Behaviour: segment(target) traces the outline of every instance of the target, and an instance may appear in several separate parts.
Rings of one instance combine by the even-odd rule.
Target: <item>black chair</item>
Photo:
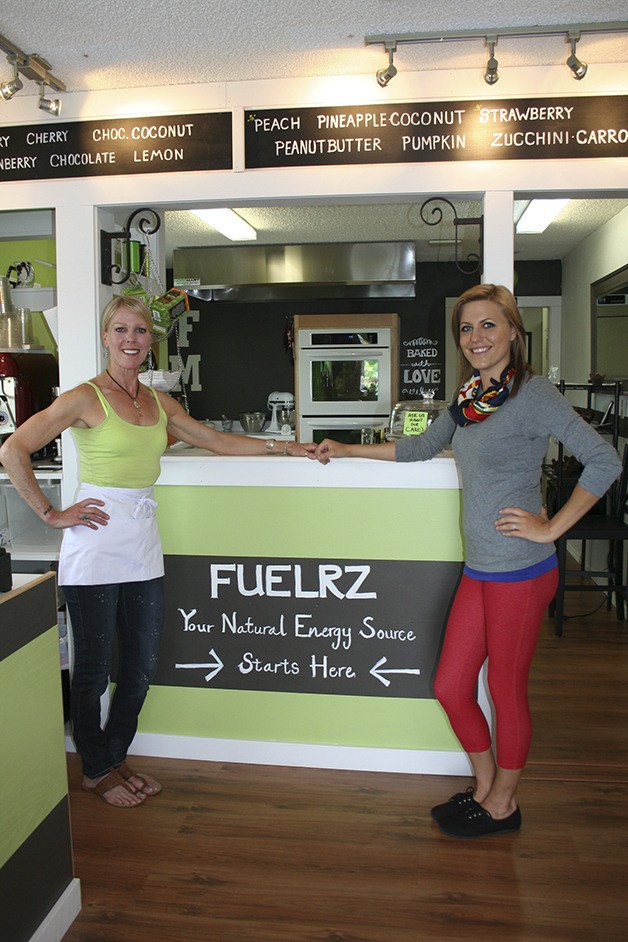
[[[624,519],[628,511],[628,444],[623,450],[623,467],[621,476],[609,493],[609,512],[605,514],[587,514],[556,541],[559,576],[559,583],[555,599],[550,612],[555,618],[555,634],[562,635],[564,616],[564,597],[566,591],[605,591],[608,598],[609,608],[614,594],[618,620],[624,620],[628,601],[628,584],[624,580],[624,543],[628,538],[628,525]],[[603,540],[609,543],[608,566],[606,570],[592,570],[585,567],[584,562],[578,570],[566,570],[567,546],[569,541],[582,541],[584,554],[586,543]],[[567,581],[570,577],[604,580],[603,584],[587,582],[575,584]]]

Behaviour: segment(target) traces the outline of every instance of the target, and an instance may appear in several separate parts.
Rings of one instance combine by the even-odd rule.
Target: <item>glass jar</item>
[[[24,308],[17,308],[15,313],[16,313],[20,326],[19,333],[19,340],[18,345],[23,348],[33,344],[33,338],[31,314],[30,309]]]
[[[21,347],[21,328],[20,319],[17,311],[13,310],[0,313],[0,349],[17,349]]]
[[[402,401],[395,404],[391,413],[389,428],[386,434],[387,440],[394,441],[412,435],[422,434],[429,426],[447,407],[448,402],[426,398],[418,400]]]

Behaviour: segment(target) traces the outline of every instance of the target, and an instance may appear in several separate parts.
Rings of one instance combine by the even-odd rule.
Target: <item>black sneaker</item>
[[[431,816],[437,823],[467,808],[477,804],[474,800],[474,788],[471,786],[464,792],[454,794],[449,800],[436,806],[431,809]]]
[[[522,821],[520,810],[518,806],[512,814],[503,819],[496,819],[485,809],[475,801],[474,804],[451,816],[439,822],[440,829],[448,835],[459,838],[474,838],[499,833],[508,833],[520,830]]]

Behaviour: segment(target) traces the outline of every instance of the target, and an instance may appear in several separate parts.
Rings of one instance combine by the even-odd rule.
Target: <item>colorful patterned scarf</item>
[[[499,380],[491,379],[492,384],[483,392],[481,396],[477,397],[480,385],[480,374],[477,370],[470,379],[461,387],[456,402],[449,407],[450,413],[457,425],[463,427],[472,423],[483,421],[500,407],[508,397],[510,390],[509,385],[515,373],[514,367],[510,364],[500,375]]]

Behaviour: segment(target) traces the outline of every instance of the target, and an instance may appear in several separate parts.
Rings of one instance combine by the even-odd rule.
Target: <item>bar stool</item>
[[[567,591],[605,591],[610,605],[614,593],[618,620],[624,620],[628,601],[628,584],[624,580],[623,568],[624,552],[624,543],[628,538],[628,525],[624,519],[628,511],[628,444],[623,449],[623,465],[621,475],[610,494],[610,506],[608,514],[587,514],[556,541],[559,576],[559,583],[553,606],[556,636],[562,635],[564,616],[564,596]],[[568,541],[585,541],[583,542],[605,541],[609,542],[608,570],[594,570],[583,568],[570,572],[566,567],[567,547]],[[571,576],[589,579],[601,579],[605,584],[576,584],[567,582]]]

